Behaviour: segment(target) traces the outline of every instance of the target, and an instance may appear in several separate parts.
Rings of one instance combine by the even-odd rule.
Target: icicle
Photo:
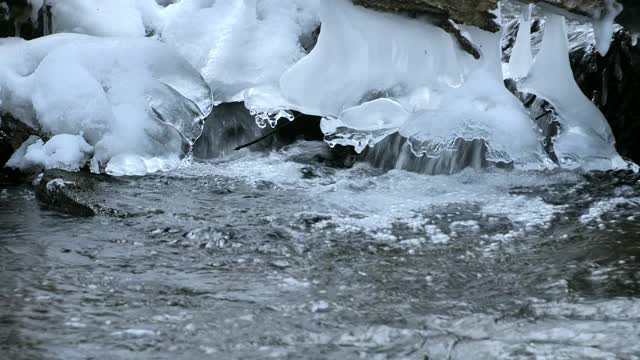
[[[566,167],[600,168],[625,167],[626,165],[617,153],[614,146],[615,141],[607,121],[599,110],[581,91],[574,79],[568,55],[568,44],[565,20],[562,16],[549,14],[540,51],[531,70],[530,75],[521,82],[521,90],[538,95],[546,100],[554,106],[558,114],[563,129],[555,142],[555,150],[562,165]]]
[[[31,14],[31,20],[35,25],[37,22],[39,13],[44,4],[44,0],[27,0],[30,4],[32,9]]]
[[[605,12],[596,17],[593,22],[594,34],[595,32],[597,50],[602,56],[606,55],[610,47],[614,30],[614,22],[616,18],[623,11],[623,6],[615,0],[605,0],[606,4]]]
[[[516,41],[512,51],[511,58],[509,64],[509,77],[516,79],[522,78],[528,75],[530,69],[533,64],[533,58],[531,48],[531,13],[533,4],[528,6],[523,6],[523,13],[520,18],[519,23],[519,29]]]

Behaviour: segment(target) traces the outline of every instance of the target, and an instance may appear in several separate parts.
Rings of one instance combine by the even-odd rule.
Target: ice
[[[31,138],[15,153],[7,163],[7,167],[23,169],[23,170],[36,169],[61,169],[69,171],[77,171],[87,163],[93,152],[93,147],[88,144],[81,136],[75,135],[61,134],[53,137],[45,143],[41,139]]]
[[[303,34],[311,33],[319,23],[315,11],[315,1],[295,0],[284,1],[278,0],[248,0],[202,1],[185,0],[167,7],[164,12],[165,24],[160,32],[162,40],[172,46],[196,68],[200,71],[211,86],[217,103],[222,102],[245,101],[248,108],[258,111],[273,110],[281,110],[288,107],[280,93],[279,80],[282,74],[306,54],[298,41]]]
[[[105,172],[110,175],[115,176],[143,176],[150,173],[154,173],[160,171],[166,171],[177,168],[182,161],[176,156],[162,157],[146,158],[135,154],[127,153],[115,156],[111,159],[106,167]]]
[[[603,13],[597,15],[593,21],[593,25],[596,41],[596,46],[598,51],[602,56],[606,55],[610,47],[614,32],[614,21],[623,10],[623,6],[615,0],[605,0],[605,4],[606,6]]]
[[[189,153],[191,146],[202,132],[202,123],[214,104],[241,100],[256,118],[259,127],[273,126],[282,118],[293,120],[292,110],[323,117],[321,126],[330,144],[354,145],[359,152],[395,134],[404,137],[415,155],[442,160],[453,159],[467,144],[476,144],[472,150],[491,162],[511,163],[519,169],[540,169],[554,166],[542,148],[539,130],[521,104],[504,86],[500,53],[500,35],[454,24],[482,55],[479,61],[462,49],[455,37],[438,27],[435,19],[378,12],[354,5],[349,0],[185,0],[159,3],[155,0],[32,0],[35,9],[50,5],[53,32],[72,32],[92,35],[58,34],[29,42],[14,40],[0,40],[0,102],[3,109],[22,121],[41,128],[48,137],[61,134],[80,135],[94,148],[92,170],[138,174],[144,169],[161,169]],[[620,167],[623,162],[615,152],[611,132],[603,117],[587,98],[579,94],[566,59],[567,48],[549,35],[547,48],[532,67],[529,7],[525,7],[518,36],[508,68],[511,76],[555,105],[563,120],[563,131],[554,145],[563,167],[603,168]],[[608,35],[619,4],[611,0],[596,25],[599,41]],[[542,68],[560,76],[544,82]],[[310,41],[322,22],[317,45]]]
[[[377,12],[354,6],[347,1],[341,0],[322,1],[320,9],[322,28],[317,44],[313,51],[288,70],[281,78],[280,85],[286,97],[306,112],[317,115],[338,116],[345,109],[379,97],[389,97],[408,94],[413,90],[423,87],[460,86],[465,72],[460,63],[460,58],[465,56],[456,46],[451,36],[442,30],[423,21],[409,19],[401,16]]]
[[[511,55],[508,68],[509,70],[509,77],[517,79],[525,77],[529,72],[533,63],[533,58],[531,46],[531,13],[533,5],[523,6],[523,13],[520,18],[519,23],[519,31]]]
[[[396,132],[411,140],[417,154],[438,157],[445,151],[455,151],[459,140],[485,140],[489,148],[489,159],[497,161],[512,162],[524,166],[542,166],[543,157],[537,134],[529,117],[518,100],[504,88],[500,61],[499,34],[491,34],[474,28],[460,27],[467,38],[471,39],[482,53],[482,58],[478,61],[459,47],[455,38],[424,19],[408,19],[399,15],[385,14],[353,6],[348,1],[335,0],[324,2],[321,8],[322,31],[315,49],[285,73],[280,82],[285,96],[303,112],[325,116],[321,126],[331,144],[354,145],[358,151],[379,142],[387,136]]]
[[[31,13],[31,20],[32,22],[36,22],[38,18],[38,14],[40,10],[43,6],[45,2],[45,0],[28,0],[28,3],[30,3],[32,12]]]
[[[51,135],[67,134],[80,135],[96,149],[91,168],[102,171],[112,157],[122,154],[132,153],[147,159],[159,157],[173,158],[187,155],[191,146],[201,134],[204,119],[212,109],[212,97],[209,87],[197,71],[165,45],[150,39],[99,38],[90,36],[70,34],[57,34],[33,41],[10,43],[3,46],[0,56],[0,100],[4,109],[26,123],[37,121],[45,133]]]
[[[143,37],[146,33],[141,14],[136,4],[143,1],[131,0],[96,0],[92,1],[82,0],[48,0],[47,2],[51,7],[51,11],[53,23],[53,32],[58,33],[71,32],[90,35],[103,36],[116,36]],[[41,4],[44,0],[38,0]]]
[[[559,116],[562,128],[559,136],[555,139],[554,148],[561,166],[568,168],[600,169],[621,168],[626,168],[627,165],[616,152],[614,137],[607,121],[599,110],[581,91],[574,79],[568,56],[568,45],[565,20],[561,15],[548,14],[542,45],[529,76],[520,83],[519,90],[535,94],[543,98],[553,105]]]

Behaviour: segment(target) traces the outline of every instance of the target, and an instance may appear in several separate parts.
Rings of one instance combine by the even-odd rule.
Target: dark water
[[[102,181],[95,190],[108,204],[130,214],[125,217],[77,218],[41,208],[29,186],[0,189],[0,359],[175,359],[280,358],[537,359],[640,359],[640,186],[635,175],[618,173],[589,175],[467,171],[455,176],[427,176],[396,171],[385,173],[361,165],[349,170],[337,170],[298,161],[294,153],[248,156],[213,164],[197,164],[170,174]]]

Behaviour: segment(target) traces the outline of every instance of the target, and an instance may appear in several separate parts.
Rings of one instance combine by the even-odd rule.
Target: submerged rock
[[[9,115],[5,114],[0,115],[0,167],[4,166],[16,150],[32,135],[38,135],[38,131],[25,123],[16,119]]]
[[[37,183],[35,190],[36,197],[48,207],[69,214],[81,216],[93,216],[101,214],[107,214],[121,216],[124,214],[116,210],[109,209],[103,204],[104,200],[96,196],[95,188],[96,182],[101,175],[97,175],[84,172],[70,172],[54,169],[45,171]]]

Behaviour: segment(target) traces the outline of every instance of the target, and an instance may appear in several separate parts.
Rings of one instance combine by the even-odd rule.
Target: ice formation
[[[605,0],[606,9],[604,9],[604,13],[598,14],[593,21],[593,27],[596,40],[596,46],[598,51],[602,56],[606,55],[610,47],[614,32],[614,21],[623,10],[623,6],[615,0]]]
[[[0,110],[42,129],[46,135],[79,135],[93,148],[92,169],[118,175],[137,174],[174,167],[202,131],[202,121],[215,104],[242,100],[263,127],[282,117],[292,118],[288,109],[323,117],[322,128],[330,144],[354,145],[359,151],[397,133],[408,139],[414,154],[437,158],[456,151],[463,141],[483,144],[488,161],[513,163],[518,168],[544,168],[552,165],[539,140],[539,131],[519,100],[504,87],[499,34],[491,34],[473,27],[458,26],[482,55],[479,61],[461,49],[456,38],[427,18],[411,19],[401,15],[381,13],[352,5],[350,0],[186,0],[165,3],[154,0],[31,0],[35,16],[42,6],[48,6],[52,17],[51,31],[80,34],[55,34],[34,41],[0,40]],[[603,167],[620,165],[606,121],[576,86],[568,66],[566,36],[557,18],[550,19],[544,47],[533,65],[530,38],[530,11],[526,8],[521,20],[520,32],[508,68],[510,77],[520,80],[520,86],[543,97],[555,106],[564,125],[555,145],[563,166]],[[596,27],[599,44],[603,44],[618,6],[614,0],[608,0],[608,9]],[[323,24],[316,46],[303,46],[302,38],[309,38]]]
[[[423,19],[410,20],[396,15],[384,14],[353,6],[345,0],[324,1],[321,9],[322,29],[318,43],[314,50],[283,75],[281,84],[284,94],[304,112],[326,116],[321,126],[333,143],[355,146],[359,150],[375,144],[391,133],[398,132],[411,140],[417,153],[435,157],[448,150],[454,150],[458,140],[484,139],[489,147],[489,160],[511,162],[524,166],[543,166],[542,150],[532,123],[521,104],[503,85],[498,34],[491,34],[478,29],[461,27],[484,55],[479,61],[462,50],[454,37]]]
[[[525,77],[529,72],[533,63],[533,58],[531,46],[531,12],[533,5],[523,6],[523,13],[520,18],[519,23],[519,28],[516,41],[513,47],[510,60],[508,65],[509,77],[517,79]]]
[[[191,144],[200,136],[203,120],[212,108],[211,92],[199,73],[184,60],[160,42],[149,39],[100,38],[73,34],[58,34],[27,42],[11,42],[2,46],[0,57],[0,97],[3,109],[25,122],[32,123],[35,118],[46,135],[70,134],[82,136],[95,150],[92,169],[103,170],[113,156],[131,153],[147,158],[181,156],[187,153]]]
[[[239,0],[213,1],[190,1],[186,0],[169,6],[163,11],[164,23],[159,32],[163,41],[172,46],[200,72],[210,85],[216,102],[245,101],[248,107],[258,111],[279,110],[291,107],[280,93],[279,80],[284,72],[307,54],[300,44],[300,37],[313,31],[319,24],[315,0]]]
[[[604,169],[624,167],[624,162],[616,152],[614,137],[607,121],[599,110],[581,91],[574,79],[568,56],[568,44],[565,19],[558,15],[548,14],[545,26],[545,31],[541,47],[529,76],[520,83],[519,90],[535,94],[543,98],[553,105],[558,114],[562,127],[561,131],[553,144],[560,163],[563,167],[574,168],[579,167]]]

